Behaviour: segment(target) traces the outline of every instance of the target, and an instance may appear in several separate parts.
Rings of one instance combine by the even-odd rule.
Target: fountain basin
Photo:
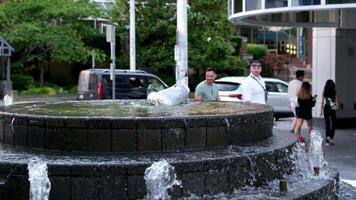
[[[273,115],[270,107],[265,105],[224,102],[195,102],[185,105],[156,107],[148,105],[146,101],[78,101],[49,103],[19,104],[9,107],[1,108],[0,115],[0,143],[12,146],[68,151],[103,152],[162,152],[189,149],[224,148],[230,145],[239,145],[262,141],[272,136]]]
[[[292,164],[289,158],[291,149],[295,142],[294,138],[278,131],[272,137],[265,141],[249,146],[240,147],[234,146],[224,149],[177,152],[128,154],[108,153],[68,152],[41,150],[29,150],[25,148],[19,148],[0,146],[0,172],[6,173],[15,167],[19,167],[5,185],[2,195],[6,199],[13,199],[5,195],[22,199],[28,199],[27,163],[33,157],[38,157],[48,165],[48,172],[52,187],[49,199],[142,199],[146,193],[144,178],[144,172],[152,163],[161,159],[167,160],[175,169],[177,179],[182,180],[182,188],[175,188],[172,192],[172,196],[177,197],[187,196],[194,194],[201,196],[205,194],[215,194],[220,192],[231,193],[234,189],[243,187],[247,185],[260,186],[276,178],[280,178],[292,171]]]

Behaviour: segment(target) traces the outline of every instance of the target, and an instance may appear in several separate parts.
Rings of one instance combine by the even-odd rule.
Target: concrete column
[[[324,86],[327,80],[330,79],[335,80],[336,60],[336,28],[313,28],[313,47],[312,70],[312,95],[316,94],[318,97],[317,101],[316,106],[313,110],[313,117],[320,117],[321,105],[321,99],[323,91]]]

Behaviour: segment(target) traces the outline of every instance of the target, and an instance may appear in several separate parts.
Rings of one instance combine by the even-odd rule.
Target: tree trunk
[[[40,69],[40,87],[43,87],[44,77],[44,69],[42,66]]]

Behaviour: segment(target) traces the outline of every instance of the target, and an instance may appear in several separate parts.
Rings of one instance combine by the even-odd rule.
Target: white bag
[[[178,81],[175,85],[166,89],[162,90],[158,92],[152,92],[148,94],[147,99],[150,104],[157,105],[166,105],[170,106],[180,104],[186,102],[188,98],[190,90],[189,89],[187,85],[182,82]]]

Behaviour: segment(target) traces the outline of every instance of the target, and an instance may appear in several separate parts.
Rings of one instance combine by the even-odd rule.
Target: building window
[[[288,5],[288,0],[266,0],[265,4],[265,8],[272,8],[287,7]]]
[[[233,6],[235,7],[233,9],[234,13],[239,13],[243,11],[242,8],[243,1],[242,3],[242,1],[244,0],[233,0],[234,2]]]
[[[356,3],[356,0],[326,0],[326,4],[336,4],[351,3]]]
[[[320,5],[320,0],[292,0],[292,5],[294,6],[298,6],[313,5]]]
[[[246,7],[246,11],[258,10],[262,8],[261,7],[262,0],[247,0],[246,2],[245,0]]]

